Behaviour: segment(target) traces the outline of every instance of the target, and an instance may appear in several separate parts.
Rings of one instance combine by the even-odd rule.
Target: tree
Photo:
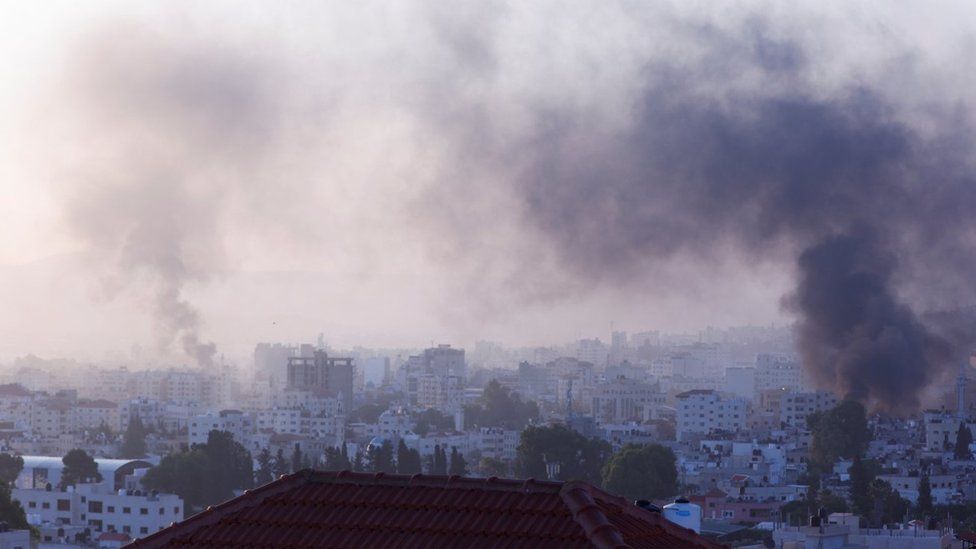
[[[450,467],[448,473],[451,475],[465,476],[468,474],[466,462],[462,454],[458,451],[456,447],[452,447],[452,450],[450,462]]]
[[[299,443],[295,443],[291,458],[291,472],[295,472],[301,470],[303,467],[303,457]]]
[[[919,483],[917,505],[919,514],[922,518],[932,515],[933,503],[930,480],[928,475],[925,475],[920,478]]]
[[[133,415],[130,419],[126,430],[124,434],[120,452],[122,458],[130,459],[146,457],[146,430],[138,415]]]
[[[255,485],[260,486],[268,483],[273,480],[273,475],[272,466],[273,458],[269,450],[266,446],[258,455],[257,459],[258,467],[255,473]]]
[[[351,413],[348,421],[351,423],[356,423],[360,422],[364,423],[373,424],[377,423],[379,416],[388,408],[384,406],[376,404],[365,404]]]
[[[481,475],[489,477],[506,477],[509,473],[509,466],[503,461],[489,457],[483,457],[478,464],[478,470]]]
[[[523,402],[520,395],[509,390],[493,379],[486,386],[480,404],[464,407],[466,426],[484,426],[501,427],[509,429],[520,429],[539,417],[538,405],[533,401]]]
[[[871,463],[866,463],[861,459],[860,455],[856,455],[849,469],[850,483],[850,497],[854,512],[862,516],[867,517],[872,511],[874,507],[874,503],[869,492],[870,485],[876,476]]]
[[[29,529],[35,534],[37,533],[34,529],[27,521],[25,512],[19,501],[12,498],[12,491],[9,485],[4,484],[0,484],[0,521],[5,522],[9,528],[22,530]]]
[[[972,456],[969,448],[973,441],[973,437],[971,432],[965,422],[960,422],[959,430],[957,431],[956,442],[954,449],[954,458],[958,460],[969,460]]]
[[[235,490],[250,489],[254,484],[253,460],[250,453],[227,432],[213,430],[209,434],[207,443],[193,446],[190,450],[165,456],[158,467],[151,468],[146,474],[143,483],[146,488],[176,494],[182,497],[189,508],[194,509],[221,502],[233,497]]]
[[[446,431],[454,428],[454,417],[444,414],[438,410],[433,408],[429,408],[420,413],[416,417],[414,432],[421,436],[426,436],[431,430],[442,431]]]
[[[851,458],[857,455],[863,455],[871,439],[871,432],[867,425],[866,412],[863,405],[855,401],[843,401],[829,411],[810,414],[806,420],[813,437],[811,448],[811,462],[821,472],[829,470],[839,458]]]
[[[272,466],[272,470],[275,477],[279,477],[288,474],[289,464],[283,452],[283,448],[279,447],[274,458]]]
[[[370,470],[376,472],[393,473],[395,470],[392,441],[384,440],[380,445],[370,444],[368,448],[366,457]]]
[[[819,502],[819,506],[825,509],[828,514],[833,513],[844,513],[848,512],[848,506],[846,501],[843,497],[833,494],[829,490],[825,490],[820,493]]]
[[[0,480],[8,485],[12,485],[16,480],[25,465],[22,457],[18,455],[13,455],[5,453],[0,453]]]
[[[64,466],[61,475],[61,479],[58,486],[60,490],[64,490],[69,486],[73,486],[79,483],[102,482],[102,477],[98,470],[98,466],[94,459],[83,450],[79,449],[73,449],[66,454],[62,459]]]
[[[548,479],[551,471],[554,478],[560,480],[583,480],[592,484],[599,484],[602,479],[602,465],[613,455],[609,442],[597,439],[588,439],[577,432],[561,425],[550,427],[540,427],[530,426],[523,431],[517,453],[518,476]]]
[[[403,474],[416,474],[421,473],[421,459],[418,451],[414,449],[409,449],[402,439],[398,443],[396,464],[397,472]]]
[[[602,470],[603,487],[609,491],[632,499],[659,499],[673,496],[678,492],[676,461],[675,455],[669,448],[656,444],[643,446],[631,444],[625,446],[606,463]]]
[[[352,465],[349,461],[348,454],[344,443],[341,450],[334,447],[325,449],[325,459],[326,457],[325,469],[333,471],[346,471],[352,469]]]
[[[875,527],[879,527],[884,524],[888,524],[902,521],[908,510],[909,502],[901,497],[891,486],[888,482],[880,479],[875,479],[870,483],[869,491],[873,504],[873,510],[871,514],[871,524]]]
[[[431,474],[440,475],[445,475],[447,472],[447,464],[446,453],[439,445],[435,445],[432,463]]]

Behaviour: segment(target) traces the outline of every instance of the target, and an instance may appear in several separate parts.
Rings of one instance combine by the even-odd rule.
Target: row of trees
[[[251,454],[241,445],[234,441],[230,433],[216,430],[209,433],[208,440],[205,444],[195,445],[187,451],[171,454],[163,458],[160,464],[147,472],[143,482],[147,488],[169,493],[174,493],[182,497],[187,508],[201,508],[224,501],[232,497],[235,490],[252,488],[254,484],[254,476]]]
[[[594,438],[590,439],[567,427],[557,425],[552,427],[528,427],[523,431],[517,459],[517,473],[519,477],[550,478],[561,480],[576,479],[603,486],[610,491],[631,498],[663,498],[675,495],[678,490],[676,459],[672,450],[659,444],[643,445],[627,445],[614,455],[608,442]]]
[[[464,407],[465,421],[465,427],[502,427],[508,429],[521,429],[539,418],[538,405],[533,401],[523,401],[517,392],[512,392],[503,386],[496,380],[491,380],[486,386],[480,404],[469,405]]]
[[[466,460],[456,447],[452,447],[449,459],[446,449],[438,445],[434,448],[434,454],[428,457],[425,467],[418,450],[408,448],[401,439],[395,451],[391,442],[385,440],[381,445],[370,445],[365,454],[356,454],[351,461],[346,446],[327,449],[325,453],[325,469],[332,470],[373,471],[378,472],[406,474],[418,474],[425,470],[432,474],[467,475],[469,472]]]

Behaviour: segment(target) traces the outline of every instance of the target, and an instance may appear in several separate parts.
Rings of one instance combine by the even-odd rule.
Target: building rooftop
[[[469,549],[483,547],[575,547],[673,549],[710,549],[723,547],[630,502],[582,482],[557,482],[529,480],[482,479],[448,476],[313,471],[307,470],[286,476],[140,540],[128,547],[145,548],[195,546],[220,547],[445,547],[462,545]]]

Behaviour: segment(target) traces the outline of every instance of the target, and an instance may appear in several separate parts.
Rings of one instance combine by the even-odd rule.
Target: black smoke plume
[[[976,194],[961,120],[940,119],[935,131],[922,136],[878,90],[858,84],[827,95],[817,94],[801,79],[803,54],[794,48],[759,41],[744,68],[759,72],[767,90],[732,91],[713,81],[709,66],[673,67],[657,64],[648,69],[648,84],[632,108],[632,122],[625,130],[609,131],[584,113],[557,111],[540,114],[534,138],[505,153],[520,168],[513,187],[526,206],[525,220],[545,235],[568,267],[590,281],[617,284],[653,277],[657,263],[686,261],[699,266],[729,252],[756,262],[796,257],[797,283],[795,293],[784,298],[784,307],[798,315],[797,335],[805,366],[820,385],[885,410],[906,411],[919,406],[919,392],[969,353],[972,334],[963,334],[951,343],[939,333],[947,327],[927,324],[922,315],[931,304],[947,299],[972,299],[971,289],[965,283],[948,288],[939,281],[972,272],[970,235],[975,227],[970,215]]]

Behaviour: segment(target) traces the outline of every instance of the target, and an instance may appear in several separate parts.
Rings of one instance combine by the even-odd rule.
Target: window
[[[128,525],[124,525],[123,528],[122,527],[124,533],[131,533],[131,527]]]
[[[159,512],[160,515],[164,515],[165,513],[165,509],[164,507],[160,507]]]
[[[178,507],[174,507],[173,510],[173,514],[179,514],[179,509]]]
[[[70,511],[70,500],[62,499],[57,500],[57,511]]]
[[[43,502],[42,504],[42,508],[45,509],[50,509],[50,502]]]
[[[140,515],[148,515],[148,509],[146,508],[140,508]]]
[[[103,505],[101,501],[88,501],[88,513],[102,513]]]
[[[124,515],[125,514],[130,514],[131,512],[131,508],[127,507],[123,507],[122,511]]]
[[[110,513],[114,513],[115,511],[115,507],[113,506],[108,506],[107,508],[107,512]]]
[[[28,503],[28,507],[31,508],[36,508],[36,502],[32,501],[31,501],[29,502]]]

